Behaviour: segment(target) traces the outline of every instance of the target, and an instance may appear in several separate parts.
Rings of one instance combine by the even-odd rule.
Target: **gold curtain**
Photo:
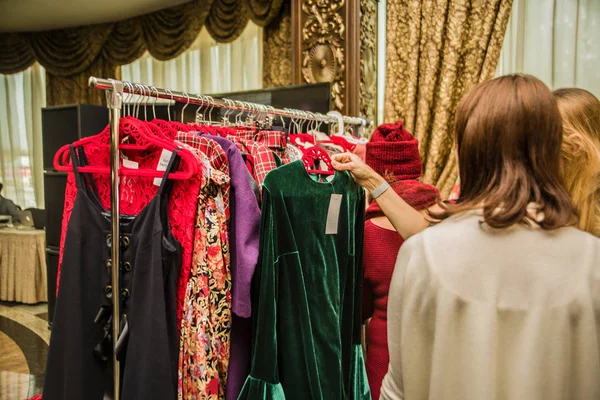
[[[291,60],[292,44],[291,31],[292,27],[291,16],[291,0],[284,0],[280,14],[272,23],[265,27],[263,38],[263,87],[267,88],[274,87],[284,86],[292,84],[292,67]]]
[[[512,6],[512,0],[435,0],[431,1],[411,0],[387,0],[387,27],[386,104],[385,117],[387,121],[402,120],[408,129],[419,139],[424,168],[424,180],[437,185],[445,199],[449,195],[457,178],[456,161],[454,154],[453,139],[454,112],[460,99],[474,84],[489,79],[494,76]]]
[[[87,70],[75,75],[66,77],[46,72],[46,102],[47,106],[71,104],[85,104],[102,105],[106,104],[105,97],[106,92],[102,90],[89,89],[88,82],[90,76],[109,77],[116,79],[121,79],[120,69],[107,61],[101,54],[89,67]]]
[[[25,69],[37,61],[47,70],[48,105],[90,101],[94,103],[102,102],[101,96],[91,93],[83,77],[94,75],[116,78],[118,66],[130,63],[141,56],[146,50],[156,59],[167,60],[177,57],[192,44],[204,26],[217,42],[229,42],[235,40],[242,32],[250,19],[260,26],[266,26],[278,16],[283,0],[197,0],[181,5],[119,22],[35,33],[0,33],[0,73],[5,74],[15,73]]]

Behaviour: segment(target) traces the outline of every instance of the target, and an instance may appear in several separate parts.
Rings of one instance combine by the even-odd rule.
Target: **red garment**
[[[397,181],[390,184],[392,190],[393,190],[409,204],[415,209],[420,210],[427,208],[437,202],[440,198],[439,190],[435,186],[417,181],[418,180],[407,180],[405,181]],[[373,200],[366,211],[366,219],[382,216],[384,215],[376,201]]]
[[[413,135],[404,128],[402,121],[394,123],[380,125],[374,132],[370,140],[366,145],[366,163],[382,176],[391,175],[400,180],[417,179],[421,176],[422,163],[420,158],[418,140],[412,136]]]
[[[267,174],[272,170],[277,168],[275,157],[273,151],[263,144],[238,136],[242,132],[238,132],[238,135],[228,135],[227,139],[231,140],[238,148],[241,152],[251,156],[253,163],[253,167],[250,173],[257,183],[260,191],[262,188],[262,184]]]
[[[367,333],[367,349],[366,368],[373,399],[379,399],[381,385],[389,364],[389,358],[387,336],[387,310],[388,294],[398,252],[403,242],[402,237],[395,231],[379,227],[372,223],[371,218],[384,215],[375,200],[367,209],[364,236],[363,264],[364,268],[363,289],[363,319],[371,318]],[[406,201],[409,205],[417,210],[422,210],[436,203],[439,198],[439,190],[434,186],[414,180],[392,182],[391,188]]]
[[[179,241],[182,247],[182,269],[191,267],[193,243],[193,231],[202,174],[202,167],[197,175],[187,180],[175,180],[169,199],[169,220],[174,237]],[[123,215],[137,215],[148,203],[153,197],[158,189],[151,178],[146,177],[122,176],[120,188],[120,210]],[[60,275],[64,244],[68,223],[74,204],[77,191],[73,173],[69,171],[66,188],[57,277],[57,295],[59,291]],[[96,184],[100,201],[106,209],[110,210],[110,176],[106,174],[93,174],[94,180]],[[100,148],[93,145],[86,145],[84,149],[90,165],[109,165],[109,151],[105,148]],[[151,154],[143,156],[130,156],[129,160],[138,162],[140,169],[151,168],[156,168],[162,151],[157,151]],[[121,134],[126,134],[128,129],[141,129],[143,122],[128,118],[121,118],[120,127]],[[181,160],[180,170],[185,170],[185,160]]]
[[[402,237],[395,231],[379,227],[369,220],[365,221],[363,260],[364,267],[363,290],[363,318],[365,319],[371,316],[367,332],[367,350],[366,367],[372,398],[379,399],[381,385],[388,368],[389,362],[387,335],[387,310],[388,294],[392,276],[398,252],[403,241]]]
[[[287,164],[291,161],[286,153],[287,143],[286,132],[267,130],[262,130],[257,133],[256,137],[256,141],[263,144],[273,151],[273,152],[279,156],[283,164]]]

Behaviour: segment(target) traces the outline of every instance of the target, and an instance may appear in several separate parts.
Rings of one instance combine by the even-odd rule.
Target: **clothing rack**
[[[340,117],[344,124],[355,125],[360,125],[364,127],[371,126],[373,122],[365,118],[357,117],[343,116],[337,112],[330,112],[326,115],[318,113],[314,113],[301,110],[287,109],[281,109],[254,103],[244,102],[235,100],[214,98],[210,96],[192,94],[185,92],[173,91],[169,89],[163,89],[141,84],[94,77],[90,77],[89,82],[89,86],[100,90],[112,90],[113,87],[112,82],[117,82],[124,86],[122,92],[141,96],[171,100],[182,103],[222,108],[240,111],[257,111],[268,114],[283,117],[306,120],[318,121],[328,123],[338,123]]]
[[[363,118],[344,116],[335,111],[327,113],[327,115],[292,109],[281,109],[259,104],[215,98],[209,96],[197,95],[135,83],[110,79],[90,77],[88,86],[101,90],[106,90],[107,105],[110,111],[109,117],[110,125],[110,141],[111,213],[111,254],[113,267],[111,271],[113,312],[112,319],[113,350],[115,349],[120,333],[120,289],[119,268],[120,264],[119,199],[119,155],[118,151],[119,139],[119,124],[124,93],[169,100],[188,104],[215,107],[246,112],[257,112],[261,114],[273,115],[307,121],[314,121],[337,124],[338,132],[343,133],[345,124],[367,127],[371,126],[372,122]],[[115,351],[113,351],[113,368],[114,400],[120,400],[120,365]]]

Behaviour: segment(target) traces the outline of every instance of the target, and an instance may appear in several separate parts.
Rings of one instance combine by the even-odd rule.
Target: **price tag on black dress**
[[[339,194],[332,194],[330,200],[327,217],[326,228],[325,234],[337,234],[338,232],[339,217],[342,199],[343,195]]]

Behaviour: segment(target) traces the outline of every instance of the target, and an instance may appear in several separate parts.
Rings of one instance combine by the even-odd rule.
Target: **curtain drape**
[[[475,84],[494,76],[513,0],[440,0],[424,2],[420,0],[387,0],[386,121],[403,120],[410,131],[419,139],[424,168],[424,180],[437,185],[444,197],[449,195],[457,176],[456,161],[453,152],[453,136],[452,132],[454,112],[461,96]]]
[[[262,59],[263,49],[262,28],[253,23],[249,23],[238,39],[231,43],[217,43],[209,34],[207,30],[203,30],[188,51],[176,58],[168,61],[160,61],[155,59],[148,54],[130,64],[121,67],[122,80],[141,83],[174,90],[183,90],[191,94],[213,94],[262,88]]]
[[[291,4],[291,0],[284,0],[279,15],[268,25],[264,27],[263,40],[263,58],[266,62],[263,63],[263,87],[267,88],[291,85],[293,81],[292,78],[292,33]]]
[[[387,4],[387,0],[378,0],[377,31],[377,55],[379,60],[386,60],[386,30],[387,20],[386,16]],[[384,123],[385,105],[386,70],[386,62],[379,61],[377,67],[377,125]]]
[[[35,64],[25,71],[11,75],[0,75],[0,181],[4,186],[2,195],[13,201],[24,209],[30,207],[44,208],[43,167],[41,113],[41,108],[45,106],[45,76],[43,68],[39,64]]]
[[[51,74],[59,76],[70,76],[84,72],[100,55],[110,63],[117,66],[131,63],[147,51],[156,59],[167,60],[177,57],[193,44],[204,25],[212,38],[219,42],[224,43],[233,41],[241,34],[250,20],[261,27],[269,24],[278,14],[283,0],[195,0],[188,3],[119,22],[35,33],[0,33],[0,73],[10,74],[23,70],[36,60]]]
[[[590,91],[600,98],[600,0],[514,0],[513,8],[506,34],[497,73],[503,75],[510,73],[526,73],[538,77],[553,89],[564,87],[579,87]]]
[[[240,36],[249,21],[261,26],[266,26],[280,14],[282,0],[195,0],[188,3],[118,22],[35,33],[0,33],[0,73],[9,74],[21,71],[37,60],[46,70],[48,85],[48,105],[56,105],[85,102],[93,104],[103,104],[102,97],[92,89],[87,87],[85,79],[90,76],[118,77],[118,67],[133,62],[147,51],[157,60],[169,60],[177,57],[192,45],[204,26],[212,38],[221,43],[230,43]]]

